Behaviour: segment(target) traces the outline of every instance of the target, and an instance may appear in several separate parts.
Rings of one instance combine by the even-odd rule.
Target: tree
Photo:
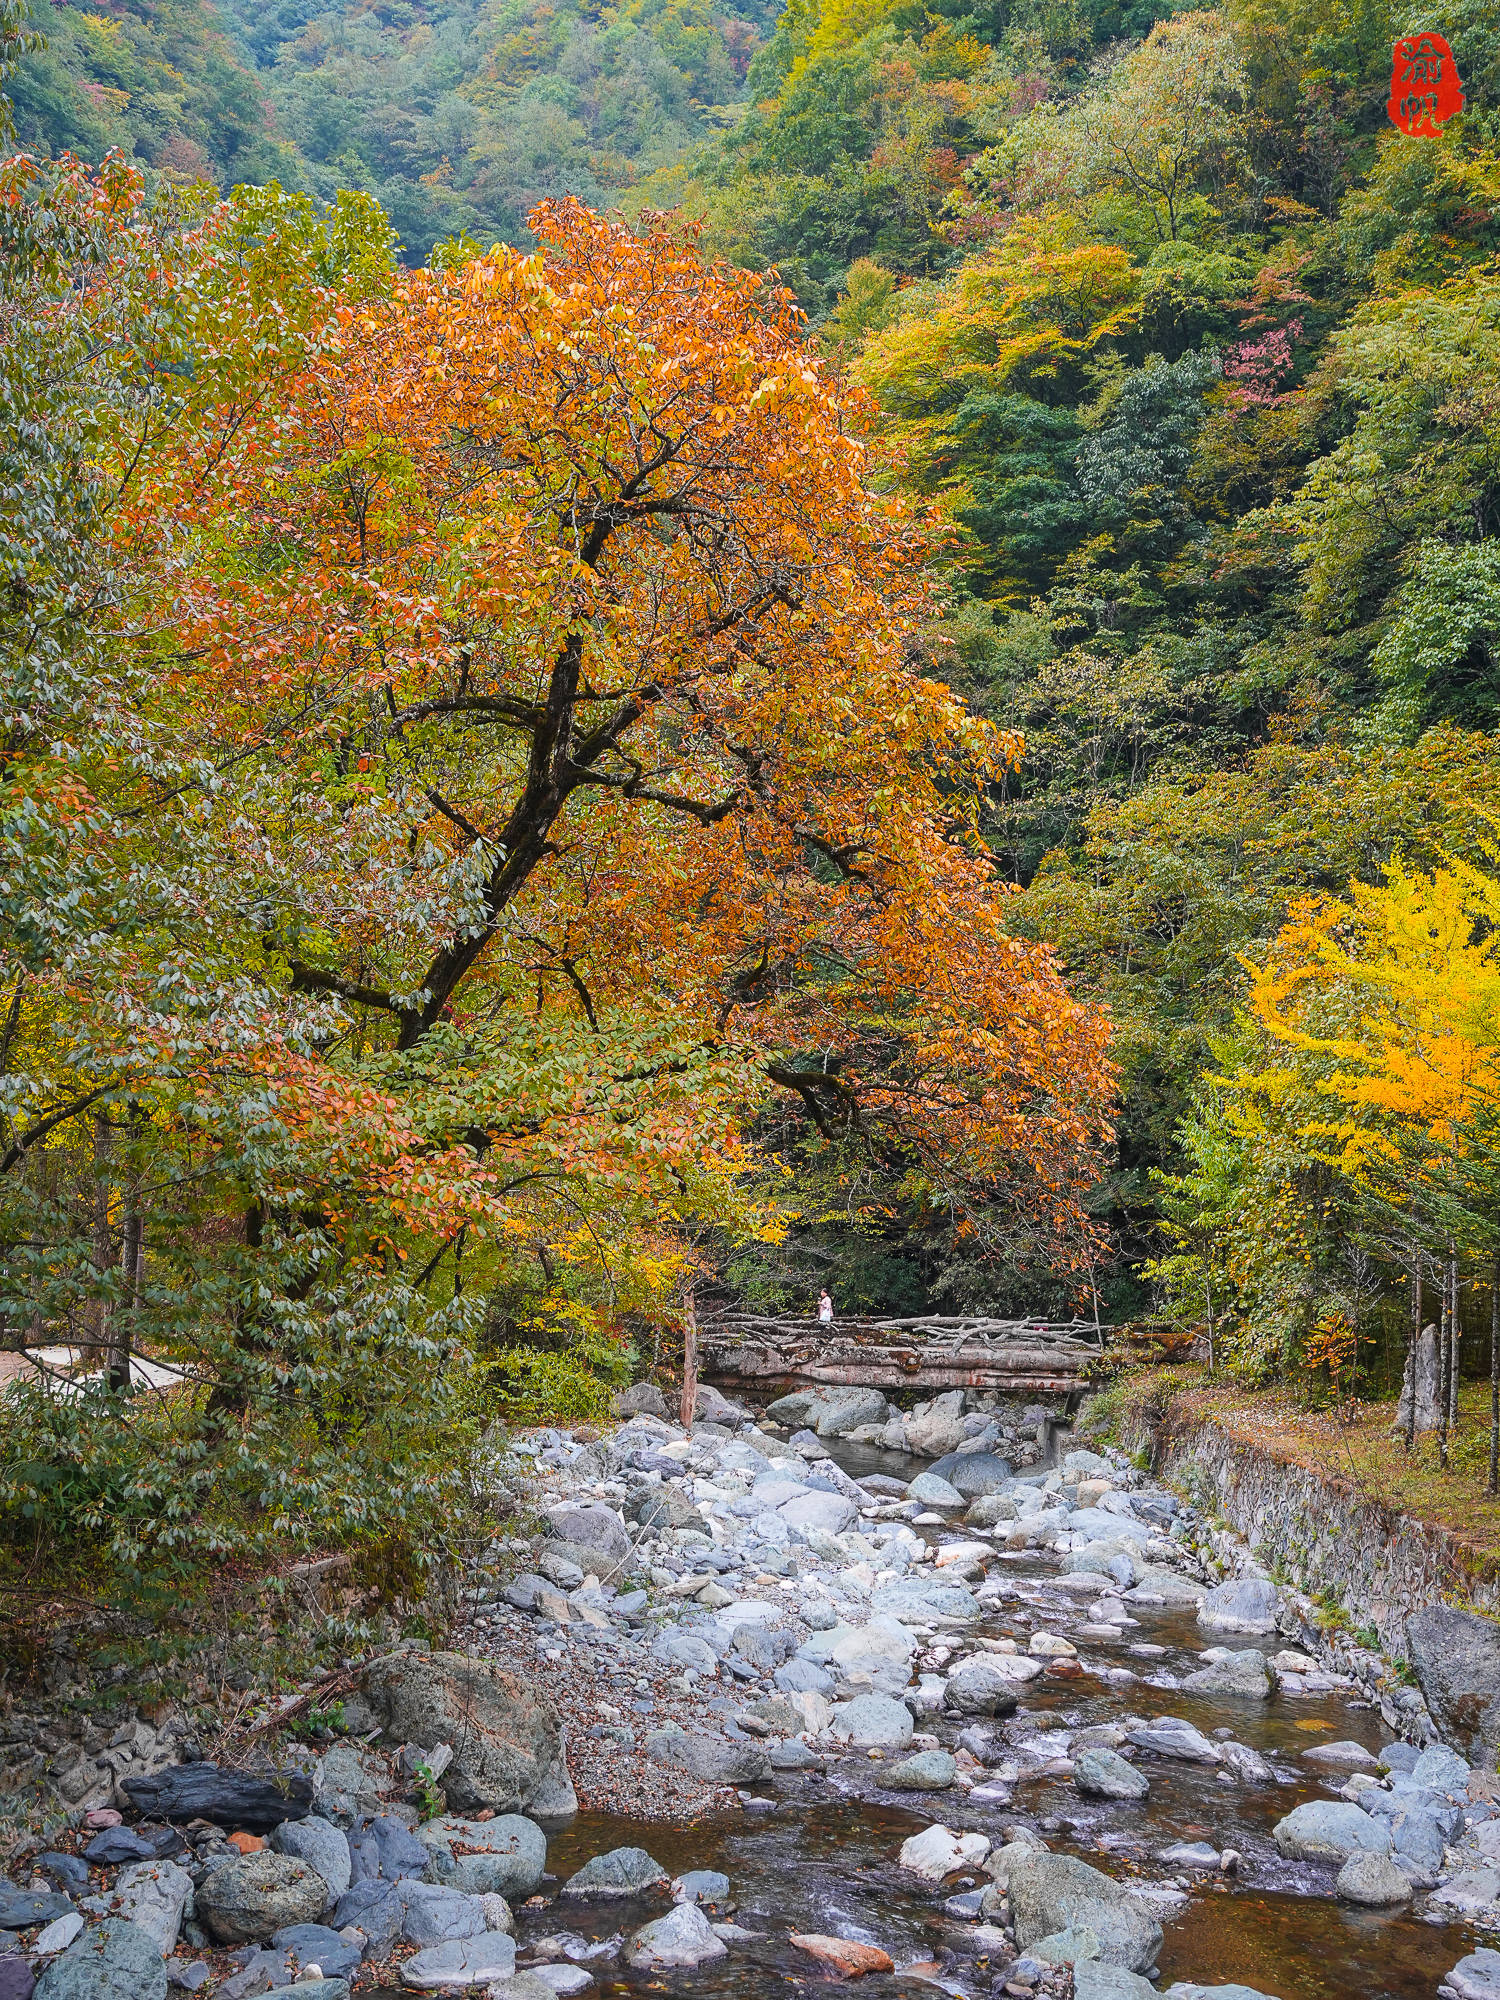
[[[1232,171],[1243,147],[1243,120],[1230,101],[1242,95],[1246,79],[1233,32],[1220,14],[1206,11],[1179,15],[1156,24],[1140,49],[1125,57],[1110,73],[1104,88],[1069,116],[1069,136],[1082,172],[1096,187],[1113,189],[1141,204],[1159,241],[1175,241],[1203,172],[1213,164],[1221,175]]]

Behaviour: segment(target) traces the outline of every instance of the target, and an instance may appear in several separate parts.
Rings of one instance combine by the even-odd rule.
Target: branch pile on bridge
[[[706,1322],[700,1333],[704,1371],[721,1381],[745,1384],[787,1381],[875,1387],[986,1388],[1008,1391],[1068,1391],[1081,1387],[1087,1365],[1099,1357],[1103,1337],[1090,1321],[1059,1323],[966,1316],[929,1316],[899,1319],[841,1317],[832,1322],[726,1313]]]

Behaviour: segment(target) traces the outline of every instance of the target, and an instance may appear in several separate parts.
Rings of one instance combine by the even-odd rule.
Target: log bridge
[[[726,1314],[702,1323],[699,1338],[702,1372],[720,1385],[741,1387],[840,1385],[890,1389],[912,1388],[938,1392],[959,1388],[1066,1394],[1083,1388],[1088,1364],[1099,1359],[1107,1330],[1077,1319],[1067,1323],[938,1316],[908,1319],[840,1318],[827,1322]]]

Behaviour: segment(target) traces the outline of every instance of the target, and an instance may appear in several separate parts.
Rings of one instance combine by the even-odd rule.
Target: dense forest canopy
[[[256,1408],[286,1357],[240,1294],[258,1269],[301,1370],[341,1397],[327,1328],[376,1324],[430,1356],[479,1325],[487,1367],[596,1369],[697,1280],[778,1307],[831,1288],[844,1308],[1162,1312],[1256,1375],[1404,1328],[1410,1280],[1487,1267],[1497,1242],[1488,953],[1500,794],[1500,0],[1447,20],[1467,105],[1437,136],[1403,137],[1386,117],[1394,38],[1433,23],[1407,0],[1228,0],[1224,8],[831,0],[736,12],[694,0],[346,6],[122,0],[90,12],[39,0],[16,63],[7,395],[49,430],[16,429],[17,477],[56,490],[59,526],[19,525],[15,797],[25,796],[6,1058],[14,1240],[72,1242],[75,1261],[12,1260],[12,1323],[94,1327],[149,1305],[118,1277],[128,1227],[173,1274],[151,1336],[171,1345],[190,1266],[215,1288],[220,1407]],[[550,429],[536,357],[573,342],[564,421]],[[46,936],[45,900],[90,916]],[[661,402],[646,349],[682,372]]]

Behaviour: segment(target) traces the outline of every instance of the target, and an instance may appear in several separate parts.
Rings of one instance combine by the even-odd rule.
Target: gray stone
[[[38,1924],[48,1923],[71,1912],[74,1906],[69,1896],[52,1892],[34,1892],[18,1890],[10,1883],[0,1879],[0,1930],[13,1931],[28,1929]]]
[[[166,2000],[167,1981],[163,1958],[150,1934],[124,1919],[110,1919],[88,1930],[40,1974],[34,1990],[39,2000]]]
[[[1443,1739],[1458,1749],[1470,1762],[1493,1769],[1500,1746],[1500,1624],[1486,1617],[1441,1603],[1427,1606],[1407,1619],[1407,1648],[1432,1717]]]
[[[778,1424],[797,1428],[811,1421],[821,1402],[821,1397],[817,1391],[804,1390],[794,1392],[767,1405],[765,1414]]]
[[[1227,1696],[1249,1699],[1267,1699],[1272,1690],[1263,1655],[1254,1649],[1229,1652],[1226,1657],[1184,1677],[1183,1687],[1198,1694]]]
[[[669,1882],[668,1874],[650,1855],[640,1848],[627,1847],[613,1850],[592,1858],[565,1882],[560,1893],[565,1896],[612,1897],[635,1896],[655,1885]]]
[[[1444,1990],[1452,1993],[1456,2000],[1500,2000],[1500,1951],[1481,1947],[1461,1960],[1449,1971],[1443,1983]]]
[[[564,1738],[555,1706],[522,1679],[494,1662],[446,1652],[404,1655],[371,1669],[366,1679],[371,1699],[395,1741],[430,1745],[445,1741],[456,1748],[453,1762],[444,1776],[443,1789],[449,1806],[467,1814],[487,1807],[510,1814],[531,1806],[565,1760]]]
[[[1273,1827],[1273,1838],[1279,1851],[1285,1858],[1343,1863],[1358,1851],[1389,1854],[1392,1842],[1387,1827],[1355,1805],[1336,1801],[1314,1800],[1297,1807]]]
[[[542,1982],[564,2000],[589,1991],[595,1987],[596,1981],[581,1965],[566,1963],[549,1963],[528,1968],[530,1976]]]
[[[728,1901],[730,1894],[730,1884],[728,1876],[716,1870],[691,1870],[672,1882],[671,1891],[674,1901],[714,1905],[722,1905]]]
[[[888,1407],[886,1399],[879,1390],[852,1388],[847,1390],[827,1392],[818,1411],[809,1417],[818,1437],[843,1436],[865,1425],[882,1423],[886,1418]]]
[[[1408,1337],[1402,1383],[1392,1435],[1404,1434],[1409,1424],[1416,1434],[1435,1432],[1442,1420],[1441,1376],[1439,1334],[1435,1322],[1422,1327],[1415,1342]]]
[[[349,1982],[341,1977],[327,1976],[309,1980],[300,1980],[293,1986],[274,1988],[268,1991],[265,2000],[349,2000]]]
[[[0,2000],[32,2000],[35,1983],[33,1971],[27,1959],[18,1951],[0,1948]]]
[[[1003,1521],[1011,1521],[1019,1518],[1015,1501],[1008,1494],[992,1493],[973,1501],[963,1517],[966,1524],[978,1527],[992,1527]]]
[[[911,1713],[904,1703],[878,1693],[870,1693],[834,1706],[829,1732],[838,1740],[858,1749],[903,1747],[910,1741],[914,1727]]]
[[[55,1851],[47,1851],[36,1856],[30,1865],[34,1871],[42,1874],[58,1889],[65,1892],[87,1892],[89,1885],[89,1868],[78,1856]]]
[[[119,1871],[110,1900],[117,1906],[118,1915],[138,1926],[155,1940],[163,1958],[175,1951],[184,1914],[195,1890],[190,1874],[170,1860],[137,1862]]]
[[[219,1943],[232,1944],[263,1940],[287,1925],[312,1921],[320,1916],[328,1899],[324,1880],[307,1862],[267,1850],[250,1854],[212,1870],[196,1892],[196,1916]]]
[[[612,1510],[601,1504],[558,1505],[546,1510],[545,1518],[554,1537],[576,1549],[613,1563],[629,1555],[632,1546],[628,1533]]]
[[[626,1953],[627,1962],[638,1969],[649,1970],[690,1967],[727,1955],[727,1948],[714,1932],[696,1903],[678,1904],[668,1915],[647,1924],[635,1934]]]
[[[664,1627],[656,1636],[651,1649],[654,1656],[665,1664],[678,1668],[688,1668],[712,1676],[717,1675],[718,1655],[706,1639],[695,1633]]]
[[[1206,1586],[1158,1564],[1140,1567],[1136,1584],[1126,1592],[1127,1601],[1144,1603],[1159,1602],[1169,1605],[1199,1604],[1207,1595]]]
[[[643,1413],[665,1419],[669,1418],[672,1413],[662,1392],[654,1383],[641,1382],[617,1392],[612,1400],[614,1413],[621,1416]]]
[[[546,1866],[547,1836],[531,1819],[509,1813],[486,1822],[446,1814],[423,1825],[417,1835],[430,1854],[432,1878],[472,1895],[497,1894],[510,1900],[523,1899],[535,1892]]]
[[[1219,1862],[1220,1850],[1212,1844],[1204,1841],[1174,1843],[1159,1851],[1157,1858],[1169,1867],[1177,1869],[1189,1868],[1199,1870],[1216,1868]]]
[[[854,1501],[841,1493],[813,1490],[785,1502],[774,1513],[789,1527],[800,1530],[805,1534],[815,1530],[834,1535],[844,1532],[857,1517],[858,1509]]]
[[[1161,1717],[1150,1723],[1132,1725],[1126,1729],[1126,1738],[1134,1747],[1146,1749],[1177,1760],[1206,1764],[1218,1764],[1221,1760],[1221,1751],[1189,1723],[1179,1718]]]
[[[908,1498],[927,1506],[956,1507],[963,1504],[964,1496],[957,1487],[944,1478],[929,1471],[919,1474],[908,1484]]]
[[[1143,1774],[1115,1751],[1106,1747],[1094,1747],[1081,1750],[1075,1754],[1073,1779],[1076,1789],[1085,1796],[1127,1800],[1143,1799],[1149,1791],[1149,1783]]]
[[[1415,1745],[1402,1741],[1398,1741],[1383,1746],[1377,1758],[1381,1769],[1393,1773],[1409,1774],[1417,1762],[1420,1754]]]
[[[1100,1959],[1141,1973],[1153,1966],[1162,1941],[1161,1926],[1143,1903],[1114,1880],[1072,1856],[1029,1849],[1010,1861],[1008,1890],[1017,1943],[1023,1951],[1041,1939],[1069,1929],[1093,1931],[1098,1940]]]
[[[1107,1459],[1098,1454],[1083,1448],[1078,1448],[1067,1453],[1062,1460],[1062,1470],[1082,1478],[1107,1478],[1115,1476],[1115,1469]]]
[[[207,1961],[200,1959],[188,1961],[177,1957],[166,1961],[166,1969],[169,1985],[184,1992],[191,1993],[199,1990],[212,1978],[212,1971]]]
[[[317,1964],[328,1978],[349,1979],[359,1967],[362,1954],[359,1946],[348,1941],[326,1924],[301,1924],[288,1927],[274,1934],[271,1942],[273,1947],[290,1953],[297,1969],[312,1964]]]
[[[875,1589],[870,1599],[872,1610],[923,1620],[938,1617],[968,1621],[982,1616],[982,1608],[974,1594],[962,1584],[934,1575],[915,1575],[901,1578]]]
[[[1256,1634],[1268,1634],[1276,1630],[1276,1617],[1280,1600],[1276,1586],[1267,1579],[1247,1578],[1221,1584],[1207,1593],[1198,1611],[1198,1623],[1208,1629]]]
[[[1391,1831],[1393,1859],[1416,1887],[1435,1887],[1442,1871],[1446,1840],[1438,1820],[1428,1812],[1418,1810],[1387,1816],[1385,1822]]]
[[[407,1959],[399,1969],[403,1985],[425,1991],[459,1990],[510,1979],[515,1970],[516,1947],[514,1939],[502,1932],[488,1932],[453,1938],[427,1946]]]
[[[767,1753],[769,1762],[773,1771],[800,1771],[824,1768],[824,1760],[803,1741],[794,1737],[782,1742],[769,1745]]]
[[[924,1476],[935,1476],[946,1481],[962,1495],[972,1500],[999,1494],[1011,1481],[1013,1469],[1008,1461],[987,1451],[949,1453],[928,1467]]]
[[[485,1914],[477,1898],[441,1884],[407,1879],[400,1885],[405,1914],[401,1933],[406,1942],[421,1947],[478,1936],[487,1929]]]
[[[352,1878],[349,1842],[345,1832],[320,1815],[311,1815],[305,1819],[285,1822],[272,1833],[270,1844],[274,1850],[304,1861],[320,1875],[327,1886],[328,1902],[334,1902],[348,1889]]]
[[[1358,1906],[1373,1908],[1392,1907],[1410,1900],[1413,1885],[1392,1858],[1376,1853],[1356,1853],[1343,1864],[1335,1883],[1335,1892],[1342,1899]]]
[[[989,1660],[981,1657],[966,1661],[948,1678],[944,1692],[944,1705],[955,1714],[963,1716],[1013,1715],[1018,1705],[1018,1694],[1015,1682]]]
[[[365,1754],[356,1744],[344,1742],[332,1745],[323,1758],[316,1776],[315,1799],[318,1811],[325,1819],[341,1828],[348,1828],[358,1816],[380,1812],[379,1781],[367,1762]]]
[[[646,1755],[655,1763],[685,1771],[701,1782],[717,1786],[755,1783],[769,1775],[769,1766],[765,1751],[758,1743],[738,1742],[672,1728],[647,1733],[644,1746]]]
[[[1364,1746],[1349,1740],[1311,1746],[1302,1752],[1302,1760],[1323,1769],[1344,1772],[1364,1771],[1373,1772],[1377,1767],[1377,1760]]]
[[[700,1383],[697,1387],[694,1406],[695,1420],[724,1426],[730,1429],[740,1428],[752,1422],[751,1413],[741,1405],[731,1401],[710,1384]]]
[[[1077,1961],[1074,1966],[1074,2000],[1158,2000],[1157,1992],[1146,1979],[1128,1969],[1098,1961]]]
[[[834,1678],[812,1660],[794,1658],[776,1670],[773,1676],[774,1685],[786,1693],[804,1692],[833,1693]]]
[[[954,1757],[947,1751],[939,1749],[918,1752],[896,1763],[883,1772],[880,1781],[887,1789],[918,1792],[940,1791],[951,1787],[956,1780],[957,1768]]]
[[[368,1957],[385,1958],[400,1935],[406,1914],[403,1894],[399,1885],[374,1879],[353,1884],[336,1905],[333,1915],[333,1924],[340,1929],[353,1925],[365,1934],[369,1944]]]
[[[535,1970],[522,1970],[507,1978],[491,1984],[487,1991],[487,2000],[557,2000],[553,1989]]]
[[[1471,1774],[1470,1766],[1460,1757],[1442,1746],[1434,1746],[1423,1751],[1409,1775],[1411,1784],[1440,1792],[1466,1795]]]

